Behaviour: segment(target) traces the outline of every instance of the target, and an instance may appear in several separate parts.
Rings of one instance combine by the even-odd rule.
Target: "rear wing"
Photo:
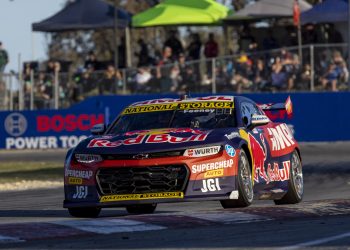
[[[262,104],[258,105],[266,114],[271,120],[280,119],[286,118],[285,117],[285,113],[289,119],[291,119],[293,114],[293,107],[292,102],[290,96],[288,96],[285,103],[278,103],[272,104],[274,103],[266,104]]]

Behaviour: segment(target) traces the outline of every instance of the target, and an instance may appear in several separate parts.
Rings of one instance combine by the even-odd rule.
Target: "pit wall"
[[[107,124],[113,121],[122,109],[129,104],[134,102],[158,98],[178,98],[178,95],[139,95],[119,96],[98,96],[89,98],[82,102],[64,110],[48,110],[26,111],[0,112],[0,149],[33,149],[66,148],[73,147],[77,142],[90,134],[89,129],[95,124],[103,122]],[[259,103],[269,103],[284,102],[290,94],[293,104],[293,117],[291,120],[283,119],[281,120],[293,126],[297,140],[305,142],[326,142],[350,140],[350,93],[346,92],[338,93],[332,93],[325,92],[321,93],[299,93],[289,94],[283,93],[273,94],[269,93],[263,94],[246,94],[245,96]]]

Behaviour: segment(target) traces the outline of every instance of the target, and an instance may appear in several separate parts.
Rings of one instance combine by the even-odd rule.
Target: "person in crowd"
[[[254,66],[253,71],[253,81],[254,85],[253,90],[256,91],[264,91],[268,87],[268,83],[270,75],[268,70],[263,59],[259,58]]]
[[[152,78],[152,76],[149,68],[145,67],[142,67],[138,68],[138,71],[135,77],[136,87],[136,89],[135,89],[137,93],[147,93],[151,90],[149,85],[148,84]]]
[[[334,62],[330,62],[327,69],[326,73],[320,78],[321,84],[324,90],[325,89],[329,89],[329,88],[333,91],[338,91],[338,80],[340,76],[340,72],[337,69],[337,67],[335,63]]]
[[[168,39],[166,40],[164,44],[164,48],[168,47],[171,48],[172,52],[172,59],[176,60],[178,58],[179,54],[184,52],[183,46],[181,42],[177,37],[177,33],[175,30],[171,30],[173,31],[170,31]]]
[[[147,66],[149,65],[150,61],[149,50],[147,45],[144,41],[143,39],[139,39],[137,42],[139,46],[139,52],[136,52],[135,54],[138,58],[138,67]]]
[[[4,72],[6,66],[9,62],[9,57],[7,52],[3,47],[3,45],[1,41],[0,42],[0,78],[1,76]]]
[[[206,58],[213,58],[217,57],[219,53],[219,49],[218,44],[215,40],[214,35],[213,33],[210,33],[208,39],[209,40],[205,43],[204,54]]]
[[[195,73],[193,66],[187,65],[184,72],[181,73],[182,83],[182,84],[180,87],[180,93],[187,94],[185,93],[197,92],[198,90],[197,86],[198,84],[198,77]]]
[[[214,35],[213,33],[210,33],[208,39],[208,40],[205,44],[204,50],[204,54],[207,59],[211,59],[217,57],[219,53],[219,49],[218,44],[215,40]],[[208,76],[211,77],[212,73],[212,64],[211,60],[207,60],[207,68]]]
[[[249,90],[254,87],[253,86],[252,77],[253,79],[253,69],[252,64],[253,66],[253,62],[251,59],[250,60],[246,54],[242,54],[237,60],[235,69],[235,73],[232,79],[231,80],[231,85],[233,85],[234,89],[237,93],[241,93],[244,90]]]
[[[88,55],[87,56],[84,64],[84,68],[87,70],[91,70],[93,71],[98,70],[99,65],[99,61],[98,63],[97,58],[94,52],[95,51],[89,51]]]
[[[105,72],[104,71],[104,76],[102,80],[99,85],[99,94],[116,94],[118,89],[122,87],[123,86],[122,77],[122,76],[119,70],[116,70],[114,66],[112,65],[108,65],[108,66]]]
[[[299,82],[300,82],[298,90],[310,90],[311,76],[312,78],[311,69],[311,65],[308,63],[306,63],[303,67],[302,71],[300,75]]]
[[[188,47],[187,48],[188,56],[188,60],[198,60],[200,59],[202,43],[200,39],[200,37],[198,33],[194,33],[192,34],[191,35],[191,41]]]
[[[280,90],[284,90],[287,88],[288,80],[288,76],[285,71],[284,71],[282,62],[280,57],[276,57],[275,60],[274,64],[272,66],[271,81],[271,85],[274,91],[275,90],[280,91]]]
[[[34,94],[35,94],[34,98],[35,102],[35,107],[38,109],[44,109],[53,108],[53,90],[54,92],[52,77],[47,74],[43,71],[40,71],[38,77],[37,84],[36,82],[35,89]]]
[[[171,78],[170,78],[172,66],[168,64],[173,64],[172,55],[172,51],[171,47],[165,47],[163,50],[162,57],[159,61],[157,65],[156,72],[156,77],[159,81],[159,84],[160,92],[169,92],[171,88],[172,82]]]

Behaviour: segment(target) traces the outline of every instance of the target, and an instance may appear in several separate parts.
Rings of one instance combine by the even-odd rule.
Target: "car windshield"
[[[116,134],[125,133],[130,131],[143,130],[166,128],[188,128],[186,127],[195,128],[210,129],[232,127],[236,126],[235,116],[233,108],[223,108],[217,109],[202,109],[174,110],[151,112],[128,114],[121,115],[107,132],[109,134]]]

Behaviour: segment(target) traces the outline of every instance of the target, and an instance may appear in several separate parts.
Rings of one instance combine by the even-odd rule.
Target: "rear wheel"
[[[69,214],[74,217],[83,218],[96,218],[100,214],[101,208],[92,207],[88,207],[86,208],[68,208]]]
[[[288,192],[284,195],[282,199],[278,200],[274,200],[274,201],[276,205],[285,204],[293,204],[301,202],[303,195],[304,190],[303,181],[302,165],[300,159],[300,158],[296,150],[292,153],[290,171],[290,174],[288,182]]]
[[[157,204],[155,203],[153,204],[142,204],[132,205],[126,206],[126,209],[128,213],[135,214],[150,214],[154,212],[157,206]]]
[[[238,174],[237,178],[238,182],[238,190],[239,196],[237,200],[230,199],[221,201],[221,205],[225,208],[243,207],[247,207],[248,206],[252,203],[253,199],[253,184],[250,164],[246,154],[242,148],[239,155]]]

